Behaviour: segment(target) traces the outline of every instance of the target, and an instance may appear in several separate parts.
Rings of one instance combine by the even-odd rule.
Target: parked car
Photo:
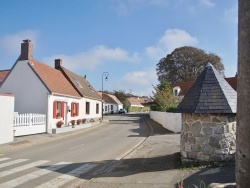
[[[125,114],[126,112],[126,110],[124,109],[120,109],[119,112],[119,114]]]

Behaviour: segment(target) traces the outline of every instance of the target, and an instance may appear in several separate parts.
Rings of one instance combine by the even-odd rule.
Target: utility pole
[[[250,0],[238,0],[238,8],[239,6],[238,15],[238,73],[237,80],[238,84],[237,91],[237,119],[236,142],[237,142],[236,147],[236,182],[237,188],[243,188],[250,187]]]

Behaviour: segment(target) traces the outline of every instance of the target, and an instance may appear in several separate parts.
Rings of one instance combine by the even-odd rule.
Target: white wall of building
[[[0,94],[0,105],[1,103],[0,112],[0,144],[11,142],[13,141],[13,128],[14,110],[14,96],[9,94],[8,95],[2,94]]]
[[[101,101],[99,101],[91,99],[82,98],[70,97],[55,95],[52,95],[48,96],[48,104],[49,102],[48,109],[48,116],[47,114],[48,122],[48,130],[49,134],[53,130],[51,129],[56,128],[56,123],[61,120],[66,124],[63,126],[68,126],[70,121],[72,120],[76,120],[85,118],[88,120],[92,119],[99,120],[101,117]],[[53,118],[53,102],[56,101],[64,101],[65,103],[65,117],[63,118]],[[71,110],[71,105],[72,101],[74,103],[79,103],[79,115],[77,116],[71,117],[71,112],[68,110]],[[86,102],[89,102],[90,104],[89,114],[86,114]],[[96,104],[99,104],[99,113],[96,113]]]
[[[123,109],[123,103],[122,105],[107,103],[102,104],[104,105],[103,110],[104,108],[104,114],[112,113],[110,112],[112,111],[111,108],[112,110],[111,105],[113,105],[113,113],[118,113],[120,109]]]
[[[12,70],[10,74],[2,85],[0,89],[1,94],[2,93],[10,93],[14,94],[15,98],[15,107],[14,111],[19,113],[20,114],[27,113],[31,113],[46,114],[47,112],[47,101],[48,91],[41,81],[39,79],[32,69],[28,64],[28,61],[24,60],[26,61],[20,61],[16,63]]]
[[[162,125],[165,128],[176,133],[182,132],[181,131],[182,124],[181,113],[172,113],[164,112],[154,111],[150,111],[149,114],[150,114],[150,118]]]

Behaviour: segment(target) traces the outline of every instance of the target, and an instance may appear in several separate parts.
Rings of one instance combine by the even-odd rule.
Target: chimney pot
[[[55,69],[59,70],[60,69],[62,64],[62,60],[60,59],[55,59]]]

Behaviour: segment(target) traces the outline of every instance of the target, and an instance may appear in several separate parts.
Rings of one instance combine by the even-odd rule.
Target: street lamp
[[[102,120],[103,118],[103,110],[104,112],[103,105],[103,79],[105,76],[105,81],[109,81],[108,80],[109,73],[107,72],[103,72],[102,77]]]

